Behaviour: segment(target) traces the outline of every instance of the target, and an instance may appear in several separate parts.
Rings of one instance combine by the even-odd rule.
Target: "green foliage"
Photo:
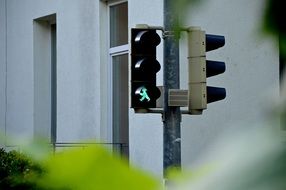
[[[277,33],[281,32],[282,33],[286,33],[286,24],[284,18],[284,11],[283,1],[281,0],[268,0],[266,5],[265,16],[265,25],[267,30]]]
[[[0,189],[6,189],[4,190],[15,189],[33,189],[36,187],[34,183],[30,180],[32,175],[40,174],[41,172],[41,168],[36,164],[31,161],[28,157],[23,154],[13,151],[7,152],[3,150],[5,149],[0,149]]]
[[[181,15],[183,19],[187,11],[189,11],[190,7],[190,5],[194,6],[201,2],[203,0],[173,0],[172,2],[172,6],[174,9],[175,13],[179,15],[181,14]]]
[[[57,152],[53,154],[46,154],[45,158],[38,162],[41,165],[36,164],[26,156],[15,151],[5,152],[2,148],[0,152],[1,161],[0,176],[1,174],[0,189],[11,190],[19,189],[23,190],[27,189],[58,190],[112,190],[120,189],[131,190],[159,190],[162,184],[155,178],[129,165],[126,161],[103,148],[98,146],[93,147],[78,148],[66,151]],[[29,148],[27,154],[30,155],[35,155],[35,148]],[[44,146],[38,144],[37,147]],[[32,149],[32,153],[28,152]]]
[[[118,189],[133,190],[150,190],[159,188],[159,182],[146,174],[129,166],[126,162],[116,157],[106,150],[98,146],[81,149],[76,149],[55,154],[51,156],[42,163],[46,171],[44,175],[37,179],[37,182],[40,187],[44,187],[48,189],[88,190],[94,189],[99,190],[114,190]]]
[[[204,0],[173,0],[172,2],[171,0],[172,14],[177,16],[173,26],[172,25],[173,29],[176,39],[179,39],[182,27],[184,27],[183,22],[184,24],[186,17],[187,19],[187,14],[191,9],[192,8],[196,6],[201,2]]]
[[[272,34],[276,37],[277,41],[279,44],[282,56],[286,59],[286,23],[284,17],[284,10],[283,1],[281,0],[268,0],[266,6],[266,8],[264,16],[264,27],[266,31]]]

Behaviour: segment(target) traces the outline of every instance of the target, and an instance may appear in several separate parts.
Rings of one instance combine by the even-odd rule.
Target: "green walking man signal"
[[[150,98],[147,93],[147,89],[144,87],[143,87],[140,92],[139,95],[141,95],[140,101],[143,102],[146,98],[149,103],[150,99]]]

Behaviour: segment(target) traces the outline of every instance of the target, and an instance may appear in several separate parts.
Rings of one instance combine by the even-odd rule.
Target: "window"
[[[129,147],[128,149],[129,139],[128,112],[129,108],[128,104],[129,100],[128,85],[128,23],[128,3],[125,1],[109,4],[109,44],[110,70],[111,75],[110,79],[111,85],[111,96],[110,100],[111,104],[111,115],[112,141],[114,144],[114,150],[118,151],[124,155],[128,157]]]
[[[114,47],[127,44],[128,42],[128,15],[127,2],[123,3],[121,3],[113,5],[110,6],[110,47]]]
[[[115,149],[125,155],[128,155],[128,148],[127,150],[128,142],[128,115],[128,56],[125,52],[125,54],[119,54],[121,55],[112,56],[112,62],[113,66],[112,73],[112,82],[113,86],[112,91],[112,95],[113,99],[112,104],[112,113],[113,143],[115,143]]]
[[[56,43],[57,45],[56,18],[56,14],[50,15],[35,19],[33,23],[33,37],[34,69],[34,135],[37,137],[41,137],[49,139],[51,143],[55,146],[56,141],[57,117],[57,77],[56,73],[57,59]]]

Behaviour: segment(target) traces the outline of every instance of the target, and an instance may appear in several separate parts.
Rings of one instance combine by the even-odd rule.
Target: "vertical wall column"
[[[7,37],[6,33],[7,29],[6,30],[7,25],[6,0],[0,0],[0,50],[0,98],[0,136],[5,135],[6,123],[6,115],[7,105],[6,107],[7,101],[6,97],[7,95],[7,90],[6,92],[7,84]]]
[[[53,145],[56,141],[56,93],[57,89],[56,80],[56,27],[55,23],[56,19],[56,15],[55,14],[43,17],[34,20],[33,33],[34,31],[34,51],[33,49],[34,57],[34,136],[46,138],[50,140]]]

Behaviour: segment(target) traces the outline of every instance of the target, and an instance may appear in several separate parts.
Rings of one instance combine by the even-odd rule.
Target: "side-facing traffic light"
[[[160,90],[156,86],[156,74],[161,68],[159,63],[156,59],[156,48],[160,43],[161,39],[154,29],[131,28],[131,33],[131,108],[156,108],[156,100],[161,96]]]
[[[226,96],[226,92],[225,88],[213,87],[207,86],[207,82],[206,78],[223,73],[225,70],[225,63],[223,62],[206,60],[206,52],[217,49],[224,46],[225,42],[224,36],[205,34],[205,31],[203,31],[198,27],[191,27],[188,31],[188,44],[189,76],[189,114],[202,114],[203,109],[207,109],[207,103],[218,101],[224,99]]]
[[[206,50],[207,52],[210,51],[217,49],[224,46],[225,44],[225,40],[224,36],[208,34],[205,35]],[[209,77],[217,75],[225,72],[225,63],[223,62],[210,60],[206,60],[206,76]],[[207,103],[215,102],[216,101],[223,100],[226,96],[226,92],[225,88],[207,86]]]

